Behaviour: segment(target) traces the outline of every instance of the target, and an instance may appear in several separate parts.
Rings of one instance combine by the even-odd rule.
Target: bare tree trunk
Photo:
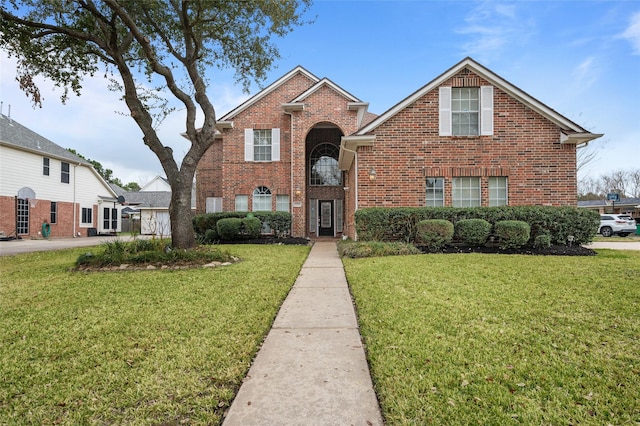
[[[195,237],[191,219],[193,214],[191,208],[192,196],[192,187],[194,172],[190,167],[181,169],[173,178],[168,177],[172,188],[171,199],[169,209],[171,228],[172,247],[180,249],[191,249],[196,246]]]

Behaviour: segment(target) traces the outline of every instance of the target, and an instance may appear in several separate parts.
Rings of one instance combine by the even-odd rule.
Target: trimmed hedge
[[[233,218],[243,219],[252,218],[257,218],[260,222],[260,228],[258,234],[251,234],[258,236],[262,230],[264,225],[268,226],[276,236],[281,237],[290,235],[292,219],[291,213],[276,211],[274,212],[225,212],[201,214],[193,217],[192,224],[195,232],[198,239],[205,243],[213,243],[221,238],[217,228],[217,222],[222,219]],[[249,225],[253,233],[255,225]]]
[[[430,249],[438,249],[450,243],[454,234],[454,225],[449,221],[441,219],[431,219],[418,222],[416,236],[416,244],[427,247]]]
[[[471,246],[481,246],[486,243],[491,233],[492,225],[487,221],[483,219],[462,219],[455,224],[454,239],[458,242]]]
[[[364,241],[392,241],[415,242],[416,238],[416,226],[419,221],[427,219],[442,219],[447,220],[455,224],[464,219],[484,219],[492,225],[501,220],[519,220],[527,223],[531,226],[530,240],[526,245],[532,245],[538,235],[551,235],[551,244],[562,245],[568,245],[567,236],[574,236],[573,244],[583,244],[591,242],[597,231],[600,220],[598,212],[592,210],[566,206],[561,207],[541,206],[502,206],[494,207],[457,208],[445,207],[427,208],[423,207],[389,208],[364,208],[355,212],[357,238]]]
[[[507,220],[503,221],[498,221],[494,226],[494,233],[498,240],[500,249],[517,248],[524,246],[530,240],[530,228],[529,224],[523,221],[511,220]]]
[[[237,239],[240,235],[242,227],[242,223],[243,219],[237,218],[224,218],[217,221],[216,226],[218,234],[222,240],[232,240]]]

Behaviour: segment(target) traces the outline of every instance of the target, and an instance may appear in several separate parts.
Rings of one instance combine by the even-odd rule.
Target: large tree
[[[0,38],[3,47],[9,54],[18,58],[17,79],[20,86],[36,105],[41,105],[41,95],[33,77],[44,76],[63,89],[62,102],[70,92],[80,95],[83,77],[100,72],[108,72],[111,89],[121,90],[131,116],[143,132],[143,141],[159,159],[172,189],[170,211],[173,247],[192,248],[195,244],[191,221],[191,193],[196,167],[200,159],[213,142],[216,129],[215,109],[207,94],[206,70],[217,68],[231,68],[246,92],[253,81],[261,82],[279,53],[271,37],[284,35],[303,23],[302,17],[312,0],[262,0],[240,1],[189,0],[6,0],[0,6]],[[177,162],[170,147],[163,145],[156,131],[158,122],[169,112],[173,101],[185,111],[185,133],[191,145],[181,162]],[[203,116],[196,120],[197,113]]]

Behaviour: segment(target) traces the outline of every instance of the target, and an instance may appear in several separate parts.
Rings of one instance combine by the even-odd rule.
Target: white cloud
[[[533,31],[534,25],[531,19],[527,20],[519,16],[518,11],[515,4],[509,4],[488,1],[483,2],[470,12],[465,19],[465,25],[454,30],[458,34],[468,36],[468,41],[463,44],[463,54],[480,58],[483,61],[488,61],[491,57],[495,56],[511,45],[521,43],[527,39]]]
[[[600,69],[597,63],[597,59],[591,55],[574,68],[574,84],[580,92],[586,90],[596,82],[600,73]]]
[[[632,47],[634,55],[640,55],[640,11],[631,16],[629,25],[626,29],[620,36],[621,37],[628,40]]]

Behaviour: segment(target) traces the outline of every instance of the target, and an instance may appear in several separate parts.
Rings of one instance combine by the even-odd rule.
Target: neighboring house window
[[[29,234],[29,203],[27,199],[18,198],[16,227],[17,225],[17,234],[22,235]]]
[[[61,182],[64,183],[69,183],[70,181],[70,167],[69,163],[63,162],[61,162]]]
[[[90,225],[93,224],[92,214],[93,210],[92,208],[84,208],[83,206],[81,214],[81,223],[86,225]]]
[[[276,198],[276,211],[280,211],[289,212],[289,195],[277,195]]]
[[[310,176],[310,185],[315,185],[338,186],[342,184],[342,173],[338,166],[338,161],[339,151],[336,145],[328,143],[324,143],[316,147],[311,153],[309,167],[311,171]]]
[[[222,212],[222,197],[207,197],[206,200],[206,213],[213,213]]]
[[[442,85],[439,89],[439,136],[462,136],[493,135],[493,86],[484,86],[473,88],[466,87],[460,88],[454,88]]]
[[[235,198],[235,211],[240,211],[240,212],[244,211],[248,211],[248,196],[246,195],[236,195]]]
[[[52,224],[56,224],[57,222],[57,202],[55,202],[51,201],[50,216],[50,223]]]
[[[43,159],[43,175],[48,176],[50,175],[50,159],[45,157]]]
[[[426,179],[426,207],[444,207],[444,178],[439,178],[430,177]]]
[[[253,191],[252,208],[253,211],[272,211],[272,198],[271,191],[266,187],[262,186],[257,188]]]
[[[245,161],[260,162],[280,161],[280,129],[276,128],[272,129],[245,129],[245,149],[244,156]]]
[[[507,177],[490,177],[488,182],[489,194],[489,206],[497,206],[508,205],[508,194]]]
[[[451,99],[452,135],[457,136],[474,136],[479,134],[479,88],[452,88]]]
[[[117,216],[118,210],[115,208],[103,207],[103,227],[105,230],[108,229],[117,230]]]
[[[480,177],[457,177],[452,179],[452,203],[453,207],[476,207],[481,205],[481,200]]]

